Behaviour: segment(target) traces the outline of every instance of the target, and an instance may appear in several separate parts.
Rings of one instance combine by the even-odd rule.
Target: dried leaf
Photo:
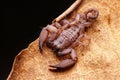
[[[84,0],[81,6],[80,5],[76,11],[77,13],[81,13],[83,12],[89,8],[97,8],[99,11],[99,16],[97,20],[94,24],[93,27],[95,27],[101,31],[96,31],[92,28],[90,28],[87,32],[87,36],[88,34],[91,38],[91,42],[89,48],[90,49],[85,49],[85,50],[81,52],[79,48],[81,48],[79,46],[75,48],[78,54],[78,61],[75,66],[68,70],[63,72],[52,72],[48,70],[48,66],[49,64],[53,64],[59,62],[59,60],[53,53],[50,48],[44,47],[44,54],[40,54],[38,46],[38,39],[37,39],[31,43],[28,47],[20,52],[15,58],[12,69],[8,77],[8,80],[82,80],[120,80],[120,34],[120,16],[119,18],[120,12],[120,0],[113,0],[115,1],[109,0]]]

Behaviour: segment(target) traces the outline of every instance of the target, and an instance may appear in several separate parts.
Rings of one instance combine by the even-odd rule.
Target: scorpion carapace
[[[98,10],[96,9],[88,9],[88,10],[81,14],[77,14],[74,20],[70,21],[69,21],[65,19],[64,19],[59,22],[53,22],[53,23],[49,25],[49,23],[46,27],[45,26],[42,30],[40,34],[39,41],[39,45],[40,51],[42,54],[43,46],[46,43],[47,46],[52,49],[57,56],[70,55],[71,58],[63,60],[58,64],[54,65],[49,65],[49,69],[53,71],[67,69],[69,67],[73,66],[77,61],[77,55],[74,49],[77,45],[81,45],[82,46],[84,45],[83,42],[80,41],[80,39],[84,37],[90,42],[90,38],[84,33],[86,28],[90,27],[97,18],[99,14]]]

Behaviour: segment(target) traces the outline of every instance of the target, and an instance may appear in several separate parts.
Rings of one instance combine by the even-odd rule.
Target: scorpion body
[[[90,27],[92,25],[93,21],[95,21],[98,16],[98,14],[99,14],[97,9],[90,9],[88,10],[82,14],[77,14],[74,20],[72,21],[71,22],[65,19],[58,23],[59,22],[54,22],[50,25],[48,25],[44,28],[42,30],[40,34],[40,41],[39,46],[41,53],[43,49],[43,45],[46,43],[48,47],[52,49],[56,54],[58,56],[63,56],[69,54],[71,58],[66,59],[61,61],[59,64],[53,65],[49,65],[50,67],[49,69],[53,71],[59,70],[63,70],[74,65],[77,61],[77,54],[74,49],[74,47],[75,47],[80,44],[82,47],[83,45],[83,43],[79,40],[83,37],[85,37],[90,43],[90,38],[84,33],[86,28]]]
[[[52,46],[49,46],[54,49],[55,52],[59,50],[62,50],[68,47],[77,39],[79,35],[79,31],[80,29],[76,27],[72,28],[74,27],[72,27],[68,28],[68,29],[63,31],[58,37],[57,39],[52,42],[50,42],[48,43]],[[72,37],[69,37],[70,36]]]

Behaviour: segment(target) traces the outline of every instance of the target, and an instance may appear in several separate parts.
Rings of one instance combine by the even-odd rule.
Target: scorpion
[[[75,16],[74,19],[70,21],[71,20],[64,19],[59,22],[54,22],[50,24],[49,23],[46,27],[45,26],[42,30],[39,37],[39,48],[41,53],[42,53],[44,44],[45,44],[50,48],[53,50],[53,51],[58,57],[68,55],[71,57],[66,59],[61,60],[61,62],[57,64],[53,65],[49,65],[49,70],[54,71],[63,70],[68,68],[72,66],[74,66],[74,65],[78,60],[76,51],[74,49],[76,46],[81,45],[81,46],[84,45],[83,42],[80,41],[80,39],[84,37],[88,40],[88,45],[90,41],[89,35],[88,37],[85,33],[87,27],[88,28],[89,28],[97,18],[99,14],[98,10],[94,8],[91,8],[89,9],[83,13],[82,14],[78,14],[78,12]]]

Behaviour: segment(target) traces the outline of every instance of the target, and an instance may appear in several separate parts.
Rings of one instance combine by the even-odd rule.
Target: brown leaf
[[[38,39],[37,39],[28,46],[29,47],[25,49],[20,52],[15,58],[12,69],[8,77],[8,80],[120,80],[120,16],[120,0],[84,0],[80,7],[76,10],[77,13],[81,13],[88,9],[89,8],[97,8],[99,12],[99,16],[93,26],[100,30],[101,31],[96,31],[92,28],[90,28],[87,32],[87,36],[88,34],[91,38],[91,42],[89,46],[89,49],[85,49],[85,50],[81,52],[78,45],[78,47],[76,47],[76,50],[78,54],[78,61],[75,66],[68,70],[63,72],[52,72],[48,70],[48,66],[49,64],[53,64],[59,62],[58,58],[57,58],[49,48],[45,47],[44,48],[44,54],[40,54],[38,46]],[[83,56],[80,54],[84,54]]]

